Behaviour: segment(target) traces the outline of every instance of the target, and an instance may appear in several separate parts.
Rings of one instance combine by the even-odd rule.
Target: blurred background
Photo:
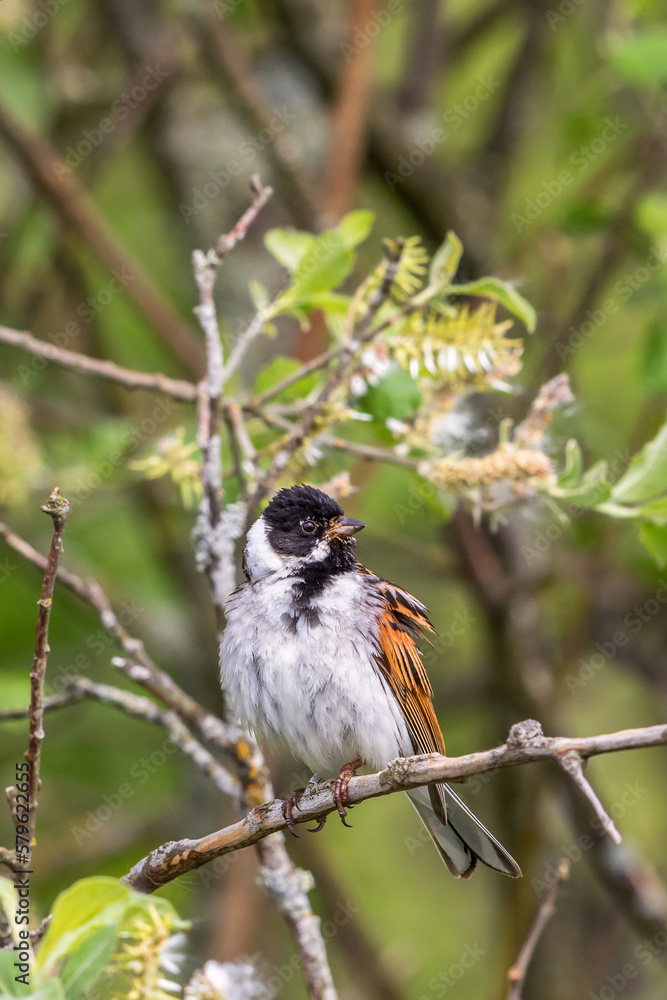
[[[204,373],[190,256],[229,228],[248,204],[248,179],[256,172],[276,193],[247,238],[221,270],[217,294],[224,335],[232,342],[252,313],[250,279],[279,288],[281,271],[263,247],[262,232],[277,224],[318,231],[352,208],[372,208],[378,220],[358,259],[357,280],[377,262],[381,237],[420,235],[432,250],[452,228],[464,243],[463,280],[491,273],[517,281],[539,316],[513,396],[484,406],[522,415],[545,380],[568,371],[576,401],[553,427],[554,455],[575,435],[589,463],[605,457],[615,477],[663,421],[667,394],[667,155],[667,21],[659,0],[389,0],[275,0],[98,0],[4,0],[0,6],[0,316],[2,323],[58,345],[139,369],[193,379]],[[315,873],[314,909],[321,915],[336,980],[343,998],[495,998],[504,995],[504,981],[561,856],[573,867],[529,974],[526,998],[664,998],[667,949],[665,752],[645,750],[592,760],[587,772],[625,837],[618,849],[595,832],[587,806],[551,765],[530,766],[471,781],[461,794],[518,859],[526,878],[516,883],[485,869],[465,883],[449,878],[402,795],[355,808],[350,832],[331,820],[324,833],[287,844],[294,860]],[[345,458],[356,493],[345,502],[348,513],[369,523],[359,542],[362,561],[425,601],[441,638],[427,660],[449,754],[467,753],[503,742],[513,721],[534,716],[549,734],[588,735],[663,721],[667,699],[667,613],[659,598],[667,577],[641,547],[633,526],[569,508],[565,520],[544,504],[522,507],[492,534],[459,510],[450,520],[412,472]],[[45,552],[51,525],[39,510],[55,482],[72,501],[64,564],[103,583],[129,630],[143,640],[157,662],[213,711],[220,711],[214,619],[205,582],[195,571],[190,534],[194,517],[167,479],[148,480],[125,460],[146,458],[170,427],[194,428],[191,408],[65,371],[9,347],[0,348],[0,503],[2,519]],[[47,716],[33,906],[43,917],[57,892],[85,874],[122,874],[157,843],[216,830],[234,815],[186,760],[163,752],[165,733],[88,702]],[[291,937],[255,882],[255,855],[246,850],[162,890],[193,923],[187,962],[255,955],[267,978],[281,977],[284,997],[304,996]],[[0,551],[1,705],[26,705],[40,575],[5,547]],[[115,651],[92,611],[61,590],[53,612],[47,694],[67,672],[123,686],[110,662]],[[248,388],[273,352],[308,360],[326,345],[325,329],[314,317],[306,333],[289,320],[251,356],[242,374]],[[2,727],[2,757],[8,785],[26,744],[26,722]],[[271,760],[276,787],[282,794],[308,777],[294,761]],[[9,811],[0,809],[0,843],[11,840]]]

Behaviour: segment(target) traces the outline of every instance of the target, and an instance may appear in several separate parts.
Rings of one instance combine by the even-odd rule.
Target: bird
[[[425,606],[401,587],[374,574],[357,560],[355,535],[367,525],[346,515],[337,501],[315,486],[303,484],[279,489],[248,531],[242,562],[246,580],[225,601],[226,625],[220,648],[221,681],[225,697],[241,725],[275,749],[287,749],[313,772],[312,782],[320,781],[320,775],[336,775],[334,797],[342,822],[346,824],[347,784],[362,765],[379,772],[395,759],[416,754],[445,753],[445,744],[433,705],[433,693],[417,643],[434,632]],[[522,875],[518,864],[445,782],[408,790],[408,795],[447,868],[456,877],[469,878],[478,862],[514,878]],[[292,792],[283,802],[283,815],[293,834],[293,813],[300,796]]]

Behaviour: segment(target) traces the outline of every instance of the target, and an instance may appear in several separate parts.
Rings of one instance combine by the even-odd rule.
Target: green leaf
[[[30,994],[31,987],[15,981],[15,977],[19,972],[14,966],[17,953],[12,949],[0,949],[0,992],[0,999],[6,997],[22,997]]]
[[[302,367],[302,363],[295,359],[282,356],[277,356],[266,367],[259,372],[254,385],[254,392],[259,395],[271,388],[279,381],[297,371]],[[311,373],[274,397],[277,401],[290,402],[294,400],[304,398],[318,382],[318,373]]]
[[[59,978],[55,977],[47,980],[39,984],[28,994],[32,1000],[66,1000],[62,984]]]
[[[565,451],[565,468],[558,480],[558,486],[564,488],[575,485],[581,478],[583,466],[583,460],[580,447],[578,443],[575,439],[570,439],[567,443]]]
[[[612,489],[612,498],[614,502],[630,503],[648,501],[658,497],[667,491],[667,423],[665,423],[652,441],[648,442],[640,452],[634,456],[626,472]]]
[[[430,287],[436,287],[441,290],[450,284],[458,268],[463,250],[463,246],[460,240],[453,231],[449,231],[444,241],[435,253],[431,261],[428,283]]]
[[[59,895],[54,905],[53,917],[37,955],[36,964],[38,971],[43,978],[62,960],[81,946],[86,938],[103,926],[117,927],[131,900],[131,890],[113,878],[100,876],[80,880]]]
[[[511,284],[494,277],[486,277],[460,285],[450,286],[448,293],[474,295],[490,299],[499,303],[523,322],[529,332],[533,332],[536,325],[536,313],[532,306]]]
[[[656,23],[651,28],[620,40],[616,45],[610,57],[610,62],[617,72],[627,80],[639,86],[657,84],[667,80],[667,27]]]
[[[304,257],[312,248],[317,238],[309,233],[287,228],[275,228],[268,231],[264,237],[265,246],[275,259],[291,273],[295,271]]]
[[[323,254],[330,260],[334,257],[338,257],[342,251],[353,249],[367,238],[373,226],[375,217],[373,212],[360,210],[348,213],[335,228],[323,232],[318,236],[305,232],[289,228],[275,228],[268,231],[264,238],[265,246],[278,262],[294,275],[301,268],[302,277],[307,277],[314,267],[313,259]]]
[[[315,295],[310,299],[310,303],[304,308],[313,309],[318,308],[328,314],[338,316],[346,316],[350,305],[350,296],[335,292],[323,292]]]
[[[564,474],[559,480],[557,486],[548,491],[551,495],[560,499],[567,499],[581,507],[595,509],[608,502],[611,496],[611,488],[607,480],[608,470],[606,461],[600,461],[596,463],[582,475],[575,478],[575,474],[581,471],[581,455],[577,443],[573,441],[568,443],[566,450],[566,470]]]
[[[120,926],[113,922],[94,931],[82,941],[81,945],[68,954],[64,968],[60,971],[60,977],[67,1000],[74,1000],[93,986],[101,976],[114,952]]]
[[[249,282],[249,289],[253,304],[257,310],[266,308],[270,301],[270,297],[267,288],[259,281],[254,279]]]
[[[317,293],[330,291],[339,285],[350,272],[354,261],[354,254],[352,250],[345,247],[341,238],[334,230],[317,237],[312,247],[300,262],[294,273],[294,284],[285,292],[289,296],[290,292],[301,303]]]
[[[18,899],[16,889],[11,881],[5,877],[0,877],[0,915],[4,915],[7,921],[15,944],[19,940],[17,935],[19,929],[15,923],[15,916],[17,908]]]
[[[667,320],[656,318],[650,322],[647,328],[641,356],[641,380],[646,393],[663,392],[667,387]]]
[[[657,241],[667,233],[667,194],[655,191],[644,196],[637,207],[636,214],[636,222],[641,230]]]
[[[347,214],[335,228],[335,232],[339,235],[345,248],[351,250],[367,239],[373,227],[375,219],[375,215],[372,211],[358,210]]]
[[[667,525],[661,525],[645,522],[640,525],[640,541],[661,570],[667,565]]]
[[[403,368],[398,365],[379,381],[378,386],[369,386],[367,393],[359,400],[359,409],[372,414],[375,419],[382,422],[391,417],[401,420],[406,420],[413,416],[421,404],[422,396],[417,384]]]
[[[336,228],[324,231],[318,236],[293,230],[275,229],[266,234],[265,240],[268,250],[292,273],[293,283],[275,300],[272,315],[294,315],[304,327],[308,312],[317,307],[341,316],[349,301],[347,297],[331,298],[334,289],[341,284],[351,271],[355,257],[353,248],[366,238],[375,220],[372,212],[356,211],[348,214]]]
[[[634,509],[638,517],[656,524],[667,524],[667,497],[663,497],[646,504],[643,504]]]

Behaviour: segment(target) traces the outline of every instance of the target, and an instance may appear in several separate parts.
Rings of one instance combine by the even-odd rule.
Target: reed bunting
[[[226,605],[227,625],[221,645],[221,673],[224,692],[242,724],[274,746],[285,746],[318,776],[338,774],[334,797],[344,823],[347,783],[360,766],[381,770],[395,757],[446,751],[432,702],[432,690],[415,640],[433,632],[425,606],[401,588],[375,575],[357,561],[354,535],[366,525],[345,515],[338,503],[315,487],[303,485],[280,490],[248,532],[243,564],[247,581],[230,596]],[[522,873],[517,864],[446,783],[407,791],[449,871],[456,877],[469,877],[479,861],[514,878]],[[285,800],[284,813],[290,827],[297,799],[293,794]]]

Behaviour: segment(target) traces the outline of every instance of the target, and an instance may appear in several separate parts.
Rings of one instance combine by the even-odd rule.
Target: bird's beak
[[[330,529],[331,534],[339,536],[350,536],[355,534],[366,526],[365,523],[343,515]]]

